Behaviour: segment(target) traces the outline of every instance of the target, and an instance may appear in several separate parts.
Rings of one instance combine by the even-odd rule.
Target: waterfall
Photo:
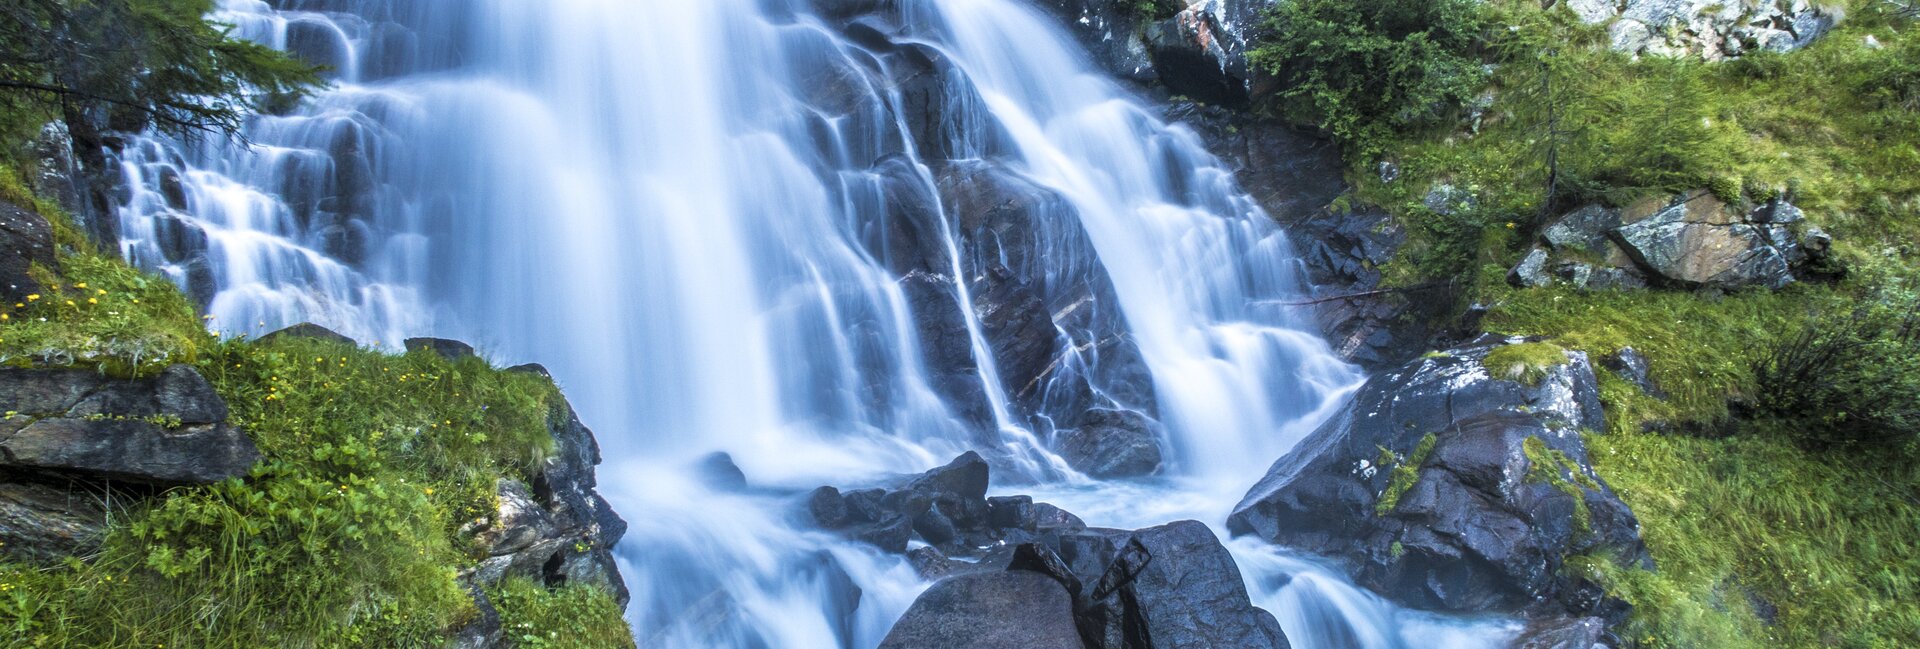
[[[874,647],[925,584],[902,559],[807,527],[791,511],[797,490],[925,470],[971,448],[991,458],[999,489],[1049,499],[1101,526],[1138,527],[1191,517],[1221,528],[1230,507],[1267,466],[1339,405],[1361,379],[1281,303],[1305,290],[1286,238],[1187,128],[1169,123],[1090,66],[1064,33],[1019,0],[222,0],[215,16],[245,36],[328,66],[332,86],[287,114],[254,117],[245,144],[137,138],[116,158],[128,185],[119,211],[127,259],[172,278],[207,307],[215,329],[247,336],[310,320],[382,347],[427,333],[473,340],[496,361],[545,363],[602,439],[601,489],[633,526],[618,552],[634,598],[627,614],[643,647]],[[1505,627],[1398,610],[1321,567],[1254,541],[1232,541],[1257,603],[1275,612],[1296,647],[1499,646]],[[1080,474],[1048,450],[1050,439],[1095,406],[1147,412],[1163,423],[1168,469],[1153,479],[1106,483]],[[757,488],[735,493],[706,486],[691,466],[712,451],[728,451]]]

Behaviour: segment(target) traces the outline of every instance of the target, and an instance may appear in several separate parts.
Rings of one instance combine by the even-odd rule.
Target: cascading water
[[[1012,0],[708,0],[700,2],[609,0],[224,0],[217,16],[247,36],[333,67],[334,85],[289,114],[253,119],[249,146],[140,140],[120,154],[129,191],[120,216],[129,260],[167,273],[205,303],[218,329],[252,334],[308,319],[384,345],[427,332],[476,340],[497,359],[546,363],[602,438],[602,489],[633,527],[620,548],[636,634],[646,647],[874,647],[924,584],[902,560],[795,523],[792,490],[923,470],[972,447],[992,457],[997,475],[1103,526],[1138,527],[1189,517],[1219,525],[1244,488],[1343,399],[1359,377],[1277,304],[1302,290],[1284,237],[1185,128],[1165,124],[1102,76],[1040,15]],[[1322,569],[1254,541],[1231,542],[1257,603],[1275,612],[1296,647],[1498,646],[1507,634],[1498,623],[1471,624],[1397,610]],[[1148,481],[1096,482],[1047,452],[1047,439],[1097,406],[1157,413],[1172,451],[1165,476]],[[761,489],[738,493],[707,487],[688,466],[696,456],[727,450]],[[967,196],[995,186],[991,210]]]

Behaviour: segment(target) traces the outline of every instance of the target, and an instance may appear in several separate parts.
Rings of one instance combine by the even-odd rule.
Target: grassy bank
[[[1435,6],[1407,0],[1373,0],[1364,25],[1339,3],[1304,3],[1318,19],[1346,23],[1326,33],[1372,55],[1394,49],[1361,45],[1418,39],[1417,59],[1382,58],[1383,71],[1355,70],[1341,43],[1276,39],[1266,59],[1351,84],[1395,83],[1400,92],[1362,104],[1339,92],[1318,94],[1311,115],[1343,141],[1355,190],[1344,202],[1381,205],[1406,228],[1410,242],[1384,270],[1388,283],[1409,286],[1452,279],[1460,305],[1488,304],[1485,330],[1542,337],[1549,343],[1602,358],[1630,346],[1646,355],[1660,398],[1602,370],[1610,430],[1589,434],[1597,468],[1640,517],[1658,572],[1619,570],[1594,557],[1589,566],[1637,609],[1625,633],[1632,644],[1650,647],[1900,647],[1920,645],[1920,486],[1913,445],[1815,448],[1794,428],[1825,413],[1786,422],[1742,406],[1761,396],[1755,368],[1773,348],[1920,277],[1920,37],[1920,25],[1875,2],[1828,3],[1845,17],[1831,33],[1805,50],[1712,63],[1612,53],[1604,26],[1581,25],[1567,9],[1534,2],[1488,2],[1468,17],[1452,4],[1443,19],[1396,23],[1399,16],[1432,14]],[[1735,206],[1787,197],[1836,239],[1835,281],[1802,282],[1783,290],[1691,293],[1667,291],[1585,292],[1566,287],[1514,289],[1504,279],[1551,217],[1588,203],[1624,206],[1702,187]],[[1473,60],[1475,68],[1429,63],[1450,56]],[[1439,38],[1469,30],[1479,35],[1469,45]],[[1427,96],[1457,97],[1443,108],[1417,102]],[[1296,104],[1268,107],[1272,114],[1300,117]]]
[[[0,645],[18,647],[435,647],[478,614],[458,574],[478,562],[465,526],[496,511],[496,481],[530,479],[529,471],[554,450],[546,422],[558,392],[543,376],[493,369],[477,357],[452,361],[426,351],[396,355],[321,340],[286,338],[265,342],[216,339],[172,284],[69,243],[57,268],[38,269],[45,290],[34,299],[0,306],[0,365],[90,367],[121,376],[146,375],[174,363],[190,363],[211,381],[265,457],[247,478],[206,487],[177,488],[149,501],[121,501],[99,553],[48,567],[0,563]],[[521,646],[626,647],[632,643],[618,607],[607,592],[581,585],[551,592],[537,585],[509,582],[495,591],[497,607]],[[42,202],[39,208],[58,222],[66,219]]]

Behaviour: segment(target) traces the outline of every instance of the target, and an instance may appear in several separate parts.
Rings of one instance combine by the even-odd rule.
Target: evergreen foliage
[[[1480,63],[1471,55],[1482,25],[1478,3],[1473,0],[1296,0],[1272,5],[1265,27],[1267,39],[1249,54],[1250,63],[1276,76],[1282,88],[1272,109],[1286,117],[1321,126],[1360,158],[1373,158],[1395,133],[1433,124],[1478,91],[1483,79]]]

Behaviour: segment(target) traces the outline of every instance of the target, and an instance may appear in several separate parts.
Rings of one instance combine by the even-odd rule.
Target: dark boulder
[[[18,414],[0,422],[0,467],[167,486],[211,483],[246,475],[261,455],[244,432],[227,424],[227,406],[200,373],[185,365],[173,365],[152,378],[115,380],[87,370],[31,369],[0,369],[0,409]]]
[[[314,323],[297,324],[274,331],[259,337],[259,342],[268,342],[280,339],[289,338],[311,339],[337,343],[350,346],[356,346],[357,342],[351,338]]]
[[[1120,606],[1118,613],[1104,618],[1119,623],[1119,636],[1131,636],[1130,627],[1149,639],[1148,643],[1106,644],[1102,647],[1150,647],[1154,649],[1207,649],[1221,647],[1281,649],[1290,646],[1273,615],[1252,605],[1240,573],[1230,554],[1206,525],[1193,521],[1182,521],[1136,531],[1129,542],[1132,552],[1123,550],[1091,596],[1095,606]],[[1112,593],[1103,600],[1101,590]]]
[[[39,282],[30,276],[28,271],[36,265],[50,269],[57,268],[50,225],[43,216],[0,199],[0,299],[5,301],[3,308],[24,300],[27,295],[40,293],[45,289]]]
[[[1023,496],[986,498],[991,467],[978,453],[969,451],[946,465],[921,474],[897,478],[880,487],[844,491],[830,486],[812,490],[796,506],[818,526],[894,553],[906,553],[908,543],[916,537],[935,547],[941,557],[981,558],[992,548],[1028,541],[1038,536],[1085,528],[1078,518],[1053,506]]]
[[[1236,508],[1229,520],[1230,530],[1332,558],[1350,571],[1356,582],[1408,606],[1453,612],[1602,617],[1615,624],[1625,616],[1625,606],[1565,567],[1568,556],[1606,554],[1628,565],[1651,565],[1632,513],[1590,468],[1581,432],[1605,428],[1595,379],[1586,355],[1540,344],[1500,352],[1502,368],[1488,369],[1489,354],[1520,341],[1490,338],[1428,356],[1368,381],[1347,407],[1277,462]]]
[[[1058,432],[1054,445],[1061,457],[1077,470],[1097,478],[1135,477],[1153,474],[1162,467],[1161,433],[1156,422],[1138,412],[1095,408],[1084,415],[1080,427]]]
[[[447,359],[456,361],[475,356],[475,350],[471,345],[461,341],[439,338],[422,337],[405,339],[404,345],[408,352],[424,351],[433,353]]]
[[[881,649],[969,648],[974,649],[1084,649],[1074,619],[1073,597],[1059,583],[1045,575],[1026,571],[968,573],[940,580],[918,598],[881,643]]]
[[[1254,41],[1254,33],[1264,22],[1263,13],[1272,0],[1195,0],[1171,18],[1145,26],[1145,41],[1161,82],[1171,91],[1210,103],[1237,106],[1276,90],[1274,80],[1250,64],[1246,56]]]

